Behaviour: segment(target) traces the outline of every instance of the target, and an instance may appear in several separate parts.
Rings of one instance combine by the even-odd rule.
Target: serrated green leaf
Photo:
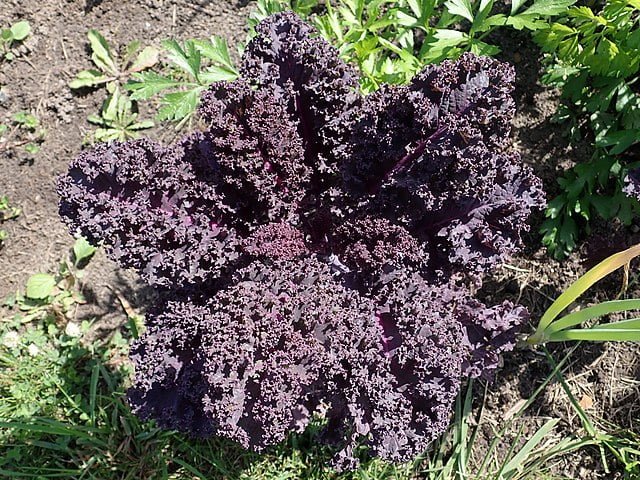
[[[99,125],[101,125],[105,122],[104,121],[100,116],[92,114],[87,117],[87,120],[91,123]]]
[[[483,20],[481,24],[474,28],[474,32],[480,33],[491,30],[494,26],[502,26],[506,24],[507,17],[502,14],[497,14],[489,17]]]
[[[600,138],[598,144],[600,146],[612,146],[609,152],[613,155],[617,155],[622,153],[628,149],[632,145],[640,141],[640,129],[638,130],[622,130],[609,133]]]
[[[501,51],[499,47],[492,45],[486,43],[478,40],[472,40],[470,44],[470,51],[476,55],[487,56],[493,56],[497,54]]]
[[[178,87],[184,84],[171,78],[160,75],[154,72],[142,72],[134,75],[135,81],[128,82],[125,86],[126,89],[132,92],[131,97],[134,100],[146,100],[164,90]]]
[[[139,50],[141,46],[141,42],[138,40],[134,40],[127,44],[125,48],[125,53],[123,61],[125,65],[131,62]]]
[[[169,58],[174,65],[181,69],[197,81],[199,81],[199,74],[201,62],[201,57],[200,53],[196,48],[193,41],[186,40],[184,50],[176,40],[170,39],[162,42],[163,47],[169,52]]]
[[[578,0],[536,0],[530,7],[524,10],[523,14],[534,15],[532,14],[547,16],[559,15],[567,12],[568,8]]]
[[[122,131],[116,129],[110,128],[99,128],[94,131],[93,134],[95,141],[100,142],[125,141],[126,137]]]
[[[200,73],[200,79],[203,83],[207,84],[220,81],[232,81],[238,78],[238,72],[231,70],[231,71],[221,66],[211,66],[204,71]]]
[[[179,121],[191,115],[197,107],[200,95],[204,87],[199,87],[191,90],[171,93],[165,95],[162,99],[162,106],[159,110],[158,115],[158,120],[170,120]]]
[[[129,131],[130,130],[134,130],[134,131],[151,128],[156,124],[151,120],[145,120],[140,122],[134,123],[128,126]]]
[[[610,197],[605,197],[600,195],[596,195],[591,198],[591,202],[594,207],[596,211],[602,218],[607,219],[613,218],[611,217],[615,215],[616,210],[615,205],[612,201]]]
[[[470,0],[447,0],[444,4],[450,14],[460,16],[468,20],[473,23],[474,19],[474,15]]]
[[[205,57],[215,62],[219,63],[233,69],[233,63],[230,56],[227,41],[220,37],[212,36],[210,40],[193,40],[194,45],[199,52]]]
[[[31,28],[29,22],[25,21],[21,21],[14,24],[10,27],[11,34],[13,40],[20,41],[24,40],[31,32]]]
[[[40,273],[31,276],[27,281],[26,290],[26,296],[29,298],[39,300],[45,299],[51,295],[56,284],[56,280],[52,275]]]
[[[120,91],[117,87],[112,94],[105,100],[102,111],[102,117],[106,120],[111,121],[115,121],[117,117],[119,104],[120,100]]]
[[[417,0],[408,0],[407,2],[411,10],[415,16],[419,19],[423,17],[422,7],[421,3]]]
[[[547,23],[544,21],[538,19],[538,15],[534,14],[529,14],[523,13],[518,15],[507,17],[505,24],[511,26],[517,30],[527,29],[533,31],[535,31],[547,27]]]
[[[589,7],[585,6],[580,6],[576,7],[572,7],[569,11],[569,15],[574,18],[580,18],[588,20],[596,20],[599,22],[604,19],[602,17],[598,18]]]
[[[90,44],[92,52],[92,60],[98,68],[112,75],[116,75],[118,71],[115,61],[108,44],[102,35],[96,29],[90,29],[87,34]]]
[[[462,51],[456,48],[462,46],[468,41],[468,37],[466,33],[450,29],[435,29],[433,33],[425,39],[420,54],[420,59],[427,63],[436,62],[444,58],[456,58],[455,51]]]

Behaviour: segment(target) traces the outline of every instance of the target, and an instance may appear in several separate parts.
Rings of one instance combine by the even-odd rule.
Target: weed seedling
[[[19,21],[8,28],[0,29],[0,57],[10,61],[15,58],[15,53],[11,50],[16,43],[21,42],[30,34],[31,30],[30,24],[26,21]]]
[[[6,221],[13,219],[17,217],[21,214],[21,209],[10,205],[8,197],[4,195],[0,197],[0,224]],[[3,242],[8,238],[8,234],[5,230],[0,228],[0,247],[2,247]]]
[[[159,51],[156,47],[149,46],[142,48],[139,41],[132,42],[127,45],[121,58],[114,52],[105,39],[97,30],[92,29],[87,33],[92,54],[91,58],[96,68],[82,71],[77,74],[76,78],[69,83],[70,88],[75,89],[105,86],[109,94],[103,103],[100,114],[87,117],[89,122],[100,127],[87,136],[86,141],[90,143],[118,140],[123,141],[137,137],[137,131],[152,127],[153,121],[137,121],[137,105],[125,94],[121,91],[121,87],[132,75],[152,67],[158,62]]]
[[[75,89],[98,86],[111,83],[123,83],[133,74],[152,67],[157,63],[159,51],[154,47],[148,46],[141,49],[140,41],[135,41],[128,44],[121,59],[115,54],[103,36],[96,29],[90,29],[87,35],[92,53],[91,58],[97,69],[84,70],[78,73],[75,79],[70,82],[70,88]]]
[[[89,122],[100,127],[92,132],[87,139],[88,143],[101,142],[106,142],[115,140],[124,141],[138,137],[138,131],[149,128],[154,127],[154,122],[150,120],[137,121],[138,114],[136,110],[136,106],[126,94],[120,90],[120,87],[114,84],[110,84],[107,88],[111,93],[104,102],[99,115],[92,115],[88,117]]]
[[[6,151],[21,147],[29,154],[34,155],[39,152],[41,143],[43,142],[46,135],[46,130],[40,127],[40,122],[36,116],[26,111],[21,111],[14,114],[11,119],[11,125],[0,124],[0,151]]]

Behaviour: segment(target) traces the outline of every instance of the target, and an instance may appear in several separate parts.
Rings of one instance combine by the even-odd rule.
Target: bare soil
[[[222,35],[233,45],[245,39],[246,18],[252,5],[231,0],[0,0],[0,26],[26,18],[34,30],[13,62],[0,62],[0,121],[5,123],[15,111],[26,110],[35,113],[48,132],[39,154],[32,156],[19,149],[0,152],[0,195],[7,195],[13,204],[23,209],[21,217],[1,225],[10,234],[0,251],[0,300],[23,286],[28,276],[41,271],[53,271],[74,242],[58,218],[55,179],[79,151],[89,126],[86,116],[98,112],[104,91],[73,93],[67,85],[77,72],[91,67],[86,31],[96,27],[115,48],[134,40],[157,44],[163,39],[172,37],[180,39]],[[525,162],[534,168],[551,194],[556,191],[557,172],[590,155],[588,144],[573,148],[563,136],[561,127],[550,122],[558,103],[558,94],[538,84],[541,68],[539,53],[526,34],[511,31],[497,39],[504,51],[501,58],[514,64],[518,74],[516,93],[518,109],[513,136]],[[553,299],[585,269],[584,258],[589,265],[626,245],[639,241],[638,235],[618,225],[598,225],[590,242],[563,263],[550,260],[540,245],[540,215],[534,219],[526,251],[502,269],[481,290],[488,302],[509,298],[528,306],[534,323]],[[636,346],[611,344],[581,346],[570,359],[566,379],[589,413],[623,427],[640,430],[640,349]],[[80,318],[95,318],[94,334],[108,334],[127,320],[119,297],[143,311],[149,293],[133,274],[119,269],[100,252],[88,267],[83,282],[88,303],[77,312]],[[489,426],[497,425],[531,394],[551,370],[539,352],[524,347],[507,356],[485,403],[485,442],[490,443],[493,434]],[[556,434],[561,435],[579,431],[579,423],[559,384],[554,381],[521,421],[524,437],[534,432],[546,418],[562,417]],[[565,458],[552,466],[553,473],[579,479],[618,478],[620,473],[605,474],[598,453],[586,450]],[[620,278],[614,278],[595,290],[586,301],[614,297],[620,286]],[[632,271],[629,294],[640,294],[638,278]],[[552,349],[558,361],[567,348],[559,346]],[[157,128],[149,136],[166,137]]]

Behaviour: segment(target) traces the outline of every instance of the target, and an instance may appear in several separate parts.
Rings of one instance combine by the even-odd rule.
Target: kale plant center
[[[343,470],[357,467],[356,446],[367,445],[371,454],[390,461],[406,461],[420,453],[446,428],[462,381],[468,377],[492,377],[501,353],[513,347],[517,331],[527,316],[525,308],[508,302],[488,307],[473,297],[470,289],[519,249],[531,211],[545,205],[541,184],[512,148],[509,131],[515,108],[511,94],[515,72],[508,64],[466,53],[460,59],[425,68],[406,86],[385,86],[366,97],[358,92],[358,75],[318,33],[288,11],[264,19],[244,52],[238,80],[213,84],[203,95],[199,112],[202,128],[167,147],[146,139],[98,145],[81,153],[58,183],[61,215],[72,231],[101,246],[123,267],[136,269],[158,292],[158,302],[147,311],[145,334],[130,348],[136,376],[128,397],[132,408],[142,419],[154,419],[163,427],[202,437],[221,435],[257,451],[282,441],[291,432],[303,431],[315,415],[324,415],[327,427],[318,440],[335,447],[334,466]]]

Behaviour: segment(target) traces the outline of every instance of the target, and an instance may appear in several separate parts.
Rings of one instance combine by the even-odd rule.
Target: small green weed
[[[21,209],[17,207],[12,206],[9,201],[8,197],[5,194],[0,197],[0,225],[5,222],[9,220],[17,218],[21,213]],[[8,233],[0,227],[0,249],[3,243],[8,237]]]
[[[20,21],[7,28],[0,29],[0,57],[10,61],[15,58],[15,54],[12,50],[16,43],[22,42],[28,37],[31,32],[30,24],[26,21]]]
[[[40,123],[38,119],[34,114],[24,111],[20,111],[12,115],[10,124],[0,124],[0,152],[12,150],[20,147],[24,148],[24,151],[31,155],[35,155],[40,151],[40,147],[46,136],[46,130],[40,127]]]
[[[91,58],[97,69],[82,70],[69,84],[70,88],[75,89],[104,85],[112,83],[119,84],[126,82],[132,75],[152,67],[157,63],[159,52],[155,47],[148,46],[141,49],[141,44],[138,40],[130,43],[125,47],[121,60],[115,53],[101,34],[96,29],[90,29],[87,35],[92,53]]]
[[[83,275],[82,268],[88,260],[84,260],[72,263],[66,260],[60,261],[56,274],[38,273],[33,275],[28,279],[24,293],[20,291],[4,300],[4,306],[16,311],[11,320],[24,324],[36,320],[41,320],[46,317],[53,316],[60,322],[64,322],[69,318],[73,316],[77,305],[84,303],[83,295],[76,289],[77,282]]]
[[[97,69],[84,70],[78,73],[75,79],[69,83],[70,88],[75,89],[105,86],[108,94],[98,115],[92,115],[87,118],[89,122],[100,127],[88,134],[85,140],[90,143],[97,142],[104,142],[116,140],[123,141],[138,137],[138,131],[153,127],[154,123],[150,120],[138,120],[137,104],[122,91],[121,86],[129,80],[131,76],[152,67],[158,62],[159,50],[152,46],[142,47],[139,41],[130,42],[125,48],[123,55],[119,58],[101,34],[97,30],[91,29],[87,34],[92,53],[91,58]]]
[[[124,141],[131,139],[138,138],[140,130],[148,129],[154,126],[154,122],[150,120],[146,120],[138,121],[137,105],[122,91],[118,85],[111,85],[107,87],[110,93],[101,109],[99,115],[92,115],[87,118],[89,122],[99,127],[88,135],[85,141],[89,143],[102,142],[107,142],[115,140]]]

